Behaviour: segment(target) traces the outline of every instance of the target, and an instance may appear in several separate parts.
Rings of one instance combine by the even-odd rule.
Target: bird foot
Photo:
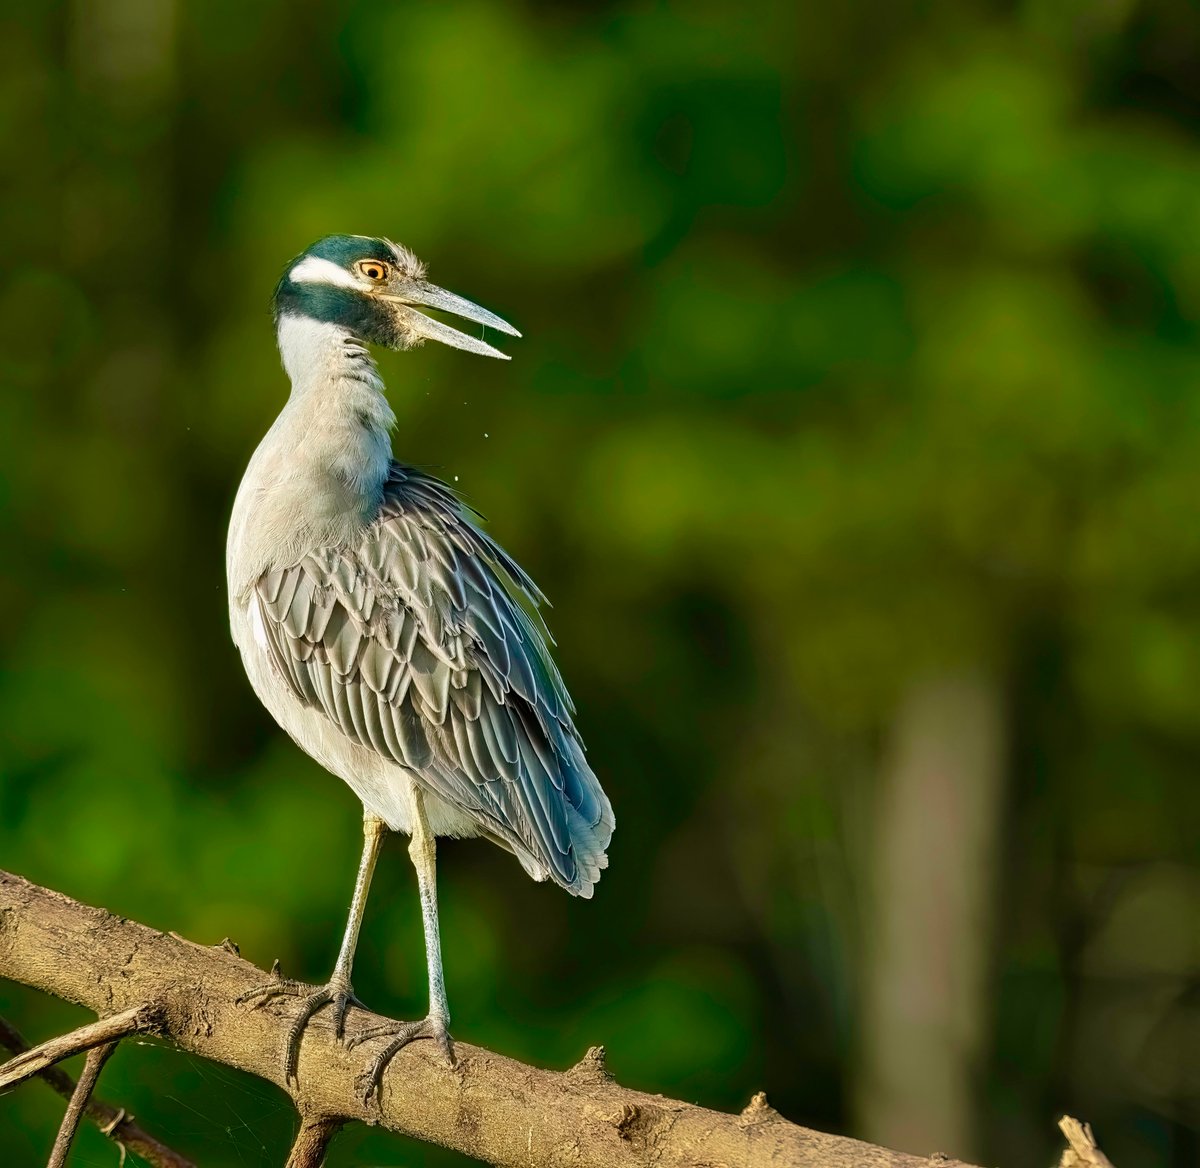
[[[303,1035],[313,1017],[327,1006],[332,1006],[336,1038],[342,1042],[345,1036],[345,1019],[350,1006],[367,1009],[355,995],[347,979],[335,976],[326,987],[314,987],[305,983],[280,977],[275,966],[276,980],[246,992],[237,999],[238,1004],[252,1002],[255,1010],[274,998],[289,997],[302,999],[300,1010],[292,1022],[286,1038],[284,1056],[285,1079],[289,1083],[296,1082],[300,1047]]]
[[[386,1037],[391,1039],[375,1058],[367,1072],[360,1080],[359,1086],[363,1089],[363,1100],[368,1103],[373,1095],[378,1097],[386,1068],[397,1053],[412,1042],[419,1039],[428,1039],[434,1042],[451,1066],[456,1065],[452,1042],[448,1029],[448,1021],[443,1017],[431,1014],[424,1019],[412,1022],[392,1022],[368,1028],[352,1036],[346,1046],[353,1048],[364,1042],[377,1037]]]

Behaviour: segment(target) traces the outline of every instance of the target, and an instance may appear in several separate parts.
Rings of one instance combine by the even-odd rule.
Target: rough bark
[[[426,1046],[415,1044],[398,1055],[387,1072],[379,1101],[364,1102],[361,1084],[372,1057],[371,1042],[348,1051],[319,1016],[305,1036],[296,1084],[285,1084],[281,1054],[290,1014],[286,1000],[254,1010],[236,999],[263,981],[264,973],[224,946],[205,947],[90,907],[0,871],[0,974],[83,1006],[104,1017],[145,1006],[145,1030],[186,1051],[259,1076],[290,1093],[305,1124],[316,1137],[344,1121],[362,1121],[457,1150],[492,1164],[525,1168],[568,1164],[581,1168],[651,1165],[683,1168],[797,1165],[824,1168],[918,1168],[928,1160],[803,1128],[784,1120],[759,1096],[737,1117],[620,1087],[604,1071],[602,1054],[594,1051],[567,1072],[551,1073],[464,1043],[456,1043],[457,1066],[447,1066]],[[355,1022],[364,1027],[384,1020],[356,1014]],[[940,1168],[963,1168],[958,1162],[938,1157]]]

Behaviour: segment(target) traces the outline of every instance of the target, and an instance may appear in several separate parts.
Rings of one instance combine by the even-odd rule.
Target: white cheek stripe
[[[292,282],[323,284],[356,289],[360,289],[364,286],[350,273],[332,261],[308,255],[291,269],[289,277]]]

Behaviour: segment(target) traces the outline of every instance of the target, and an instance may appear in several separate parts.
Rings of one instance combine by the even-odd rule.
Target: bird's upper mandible
[[[290,264],[275,291],[276,318],[289,313],[344,325],[359,339],[394,349],[409,349],[429,339],[482,355],[508,360],[508,355],[483,341],[421,313],[420,306],[447,312],[518,338],[521,334],[503,319],[471,301],[427,282],[425,266],[407,249],[386,239],[360,236],[330,236],[315,243]]]

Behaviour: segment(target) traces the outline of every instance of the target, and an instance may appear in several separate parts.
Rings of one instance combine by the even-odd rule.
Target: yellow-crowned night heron
[[[395,421],[367,343],[407,350],[430,338],[480,355],[507,357],[489,345],[421,313],[420,307],[442,310],[517,337],[517,331],[493,313],[425,281],[425,269],[410,251],[383,239],[331,235],[294,259],[276,288],[274,304],[279,346],[292,387],[289,400],[250,460],[234,505],[226,548],[231,628],[252,686],[265,706],[299,746],[351,787],[364,804],[364,847],[344,938],[330,982],[322,989],[277,979],[246,997],[260,1002],[282,994],[304,999],[285,1044],[285,1075],[295,1078],[303,1030],[316,1012],[331,1005],[339,1038],[354,997],[350,982],[354,952],[379,845],[388,830],[407,833],[419,885],[429,980],[429,1014],[420,1021],[363,1029],[351,1041],[388,1037],[374,1064],[368,1094],[397,1050],[416,1038],[433,1038],[452,1059],[438,927],[435,875],[435,836],[482,836],[513,852],[529,874],[588,898],[599,878],[614,825],[612,807],[588,765],[572,719],[573,705],[549,653],[536,607],[544,598],[527,574],[485,533],[449,487],[422,471],[392,460],[389,433]]]

